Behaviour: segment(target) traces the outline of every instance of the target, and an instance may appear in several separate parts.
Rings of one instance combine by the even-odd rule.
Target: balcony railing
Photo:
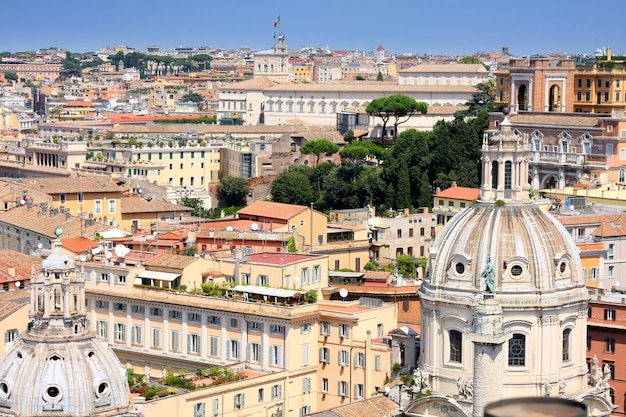
[[[607,164],[607,155],[594,155],[573,153],[561,152],[539,151],[530,151],[530,161],[536,163],[547,163],[583,167],[587,166],[591,168],[602,167]]]

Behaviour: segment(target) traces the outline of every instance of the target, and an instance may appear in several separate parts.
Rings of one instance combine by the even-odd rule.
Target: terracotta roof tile
[[[448,198],[460,200],[472,201],[478,199],[480,196],[480,189],[476,188],[462,187],[458,186],[453,182],[452,186],[444,190],[437,191],[434,196],[435,197]]]
[[[422,64],[398,70],[398,74],[407,73],[482,73],[486,74],[488,72],[482,64],[454,64]]]
[[[570,115],[544,114],[519,114],[515,115],[510,115],[508,118],[513,125],[523,124],[538,125],[572,126],[585,127],[594,127],[599,125],[599,118],[593,117]]]
[[[84,237],[70,237],[61,239],[62,248],[63,247],[74,253],[86,252],[89,249],[96,248],[99,244],[96,242],[91,240]]]
[[[128,197],[121,197],[121,211],[123,214],[140,213],[177,212],[190,212],[194,209],[177,204],[173,204],[166,200],[154,199],[148,201],[138,196],[133,195]]]
[[[175,269],[183,269],[200,259],[192,256],[177,255],[171,254],[160,254],[144,262],[145,267],[161,267]]]
[[[5,320],[13,314],[28,304],[27,302],[18,302],[4,301],[0,301],[0,321]]]
[[[239,217],[244,219],[265,218],[273,218],[287,221],[292,218],[308,209],[308,207],[304,206],[289,204],[264,201],[257,201],[240,210],[237,212]]]
[[[55,178],[51,177],[43,178],[35,178],[24,181],[24,185],[38,191],[50,194],[72,193],[85,192],[83,193],[96,192],[115,192],[121,190],[115,183],[103,178],[95,177],[85,177],[75,177]]]
[[[41,258],[6,249],[0,249],[0,282],[4,282],[20,280],[30,280],[31,272],[33,268],[38,272],[42,262]],[[14,276],[9,272],[10,268],[15,268],[15,272]]]

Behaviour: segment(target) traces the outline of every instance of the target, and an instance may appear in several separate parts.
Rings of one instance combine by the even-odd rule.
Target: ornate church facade
[[[483,177],[480,199],[474,206],[455,215],[437,237],[429,255],[427,271],[419,292],[421,301],[421,353],[415,386],[410,389],[414,399],[404,411],[406,416],[482,416],[486,405],[501,399],[524,397],[561,397],[585,403],[591,416],[609,416],[614,407],[611,401],[608,377],[596,362],[589,373],[585,356],[589,294],[585,285],[580,258],[572,238],[557,220],[533,203],[529,196],[528,173],[529,136],[513,131],[506,117],[497,133],[484,136],[482,147]]]

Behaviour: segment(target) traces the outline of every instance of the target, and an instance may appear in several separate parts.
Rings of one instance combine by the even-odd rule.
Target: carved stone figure
[[[547,378],[543,380],[543,385],[544,397],[549,397],[550,395],[551,389],[551,385],[548,379]]]
[[[603,368],[602,381],[602,388],[608,388],[609,386],[609,381],[611,378],[611,370],[609,364],[605,364]]]
[[[493,293],[495,289],[495,267],[489,256],[487,263],[482,271],[481,278],[485,280],[486,290]]]
[[[558,380],[558,393],[559,397],[565,397],[567,384],[566,384],[565,380],[561,378],[561,379]]]

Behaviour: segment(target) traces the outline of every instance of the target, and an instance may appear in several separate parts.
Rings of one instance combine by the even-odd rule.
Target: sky
[[[227,49],[250,48],[263,51],[273,46],[275,31],[284,34],[288,49],[298,49],[304,46],[328,47],[332,50],[356,50],[373,51],[380,45],[388,52],[394,54],[412,53],[431,54],[471,55],[480,51],[499,52],[506,44],[511,54],[517,56],[559,52],[593,54],[598,48],[611,47],[613,54],[626,55],[626,0],[607,0],[595,5],[587,1],[537,0],[513,1],[473,0],[397,0],[392,2],[367,0],[264,1],[158,0],[65,0],[61,2],[46,0],[33,0],[26,2],[11,0],[3,3],[0,9],[0,53],[56,47],[76,52],[96,51],[106,46],[129,46],[141,51],[152,45],[160,46],[161,50],[182,46],[208,46]],[[275,29],[274,24],[279,15],[281,24]]]

